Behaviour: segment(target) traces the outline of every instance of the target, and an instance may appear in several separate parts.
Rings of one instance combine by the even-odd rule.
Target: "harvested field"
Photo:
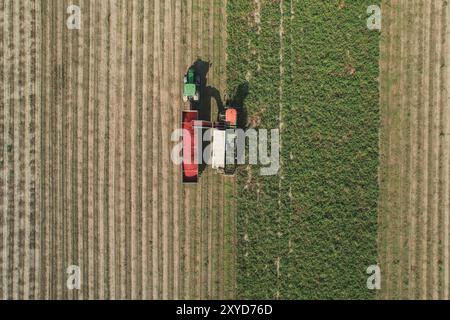
[[[172,131],[179,126],[180,112],[184,107],[181,97],[183,74],[197,58],[210,63],[202,108],[206,114],[217,114],[218,102],[210,97],[215,91],[224,94],[226,86],[226,0],[207,1],[203,0],[78,0],[0,0],[0,130],[1,164],[0,173],[0,299],[166,299],[233,298],[235,294],[235,184],[233,178],[226,178],[206,168],[196,186],[181,185],[180,168],[170,161]],[[66,27],[67,7],[72,4],[81,6],[81,30],[70,30]],[[81,290],[68,290],[66,268],[74,264],[81,268]]]
[[[378,298],[387,299],[449,299],[449,187],[450,113],[448,96],[450,71],[449,38],[450,33],[449,6],[447,1],[406,0],[382,1],[383,22],[381,48],[381,103],[382,125],[380,139],[381,154],[378,247],[382,278],[382,287]]]

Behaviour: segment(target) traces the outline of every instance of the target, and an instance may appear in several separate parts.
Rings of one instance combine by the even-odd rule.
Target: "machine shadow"
[[[225,103],[232,105],[236,109],[238,113],[237,128],[246,130],[248,127],[248,113],[245,105],[245,101],[249,93],[249,84],[247,80],[238,86],[235,91],[231,96],[232,97],[225,98]]]

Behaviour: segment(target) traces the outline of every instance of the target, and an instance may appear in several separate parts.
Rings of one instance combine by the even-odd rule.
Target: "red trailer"
[[[183,149],[182,180],[183,183],[198,183],[198,162],[196,158],[197,148],[197,140],[195,136],[194,123],[198,118],[198,111],[182,111],[182,128],[184,129],[183,134]]]

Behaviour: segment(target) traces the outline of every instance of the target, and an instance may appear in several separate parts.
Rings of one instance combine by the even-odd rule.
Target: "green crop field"
[[[236,0],[228,2],[228,90],[233,90],[244,83],[250,88],[243,104],[247,114],[246,125],[252,128],[281,129],[281,166],[277,176],[261,177],[257,167],[242,167],[238,176],[238,217],[237,296],[241,298],[283,298],[287,299],[344,298],[360,299],[375,298],[375,293],[366,288],[367,267],[377,263],[377,208],[378,190],[377,173],[379,161],[378,147],[379,115],[378,81],[379,67],[379,32],[366,29],[367,7],[378,2],[365,0],[329,1],[306,0],[300,1],[257,1]]]

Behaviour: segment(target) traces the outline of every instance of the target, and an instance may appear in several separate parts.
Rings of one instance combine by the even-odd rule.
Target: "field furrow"
[[[160,240],[159,237],[159,220],[160,197],[161,193],[159,184],[160,174],[159,170],[161,154],[160,141],[160,136],[158,128],[161,122],[161,104],[160,81],[156,81],[162,76],[161,63],[158,62],[162,59],[160,46],[161,38],[160,18],[161,14],[160,5],[160,1],[154,1],[153,20],[153,67],[152,84],[153,88],[152,93],[153,100],[152,109],[152,141],[153,139],[152,149],[152,223],[152,299],[160,299],[160,281],[159,283],[160,267],[159,260],[161,260],[159,253]]]
[[[125,299],[126,291],[126,270],[126,253],[127,249],[126,234],[127,230],[125,220],[130,213],[126,211],[127,206],[126,173],[126,159],[125,132],[129,129],[125,126],[126,116],[126,98],[128,94],[125,88],[128,87],[127,78],[128,80],[126,54],[128,50],[127,45],[127,41],[128,1],[120,1],[118,11],[118,34],[116,37],[116,41],[118,56],[117,63],[118,73],[117,82],[115,90],[117,91],[115,105],[116,118],[115,147],[116,158],[115,163],[115,210],[116,249],[116,262],[115,266],[116,274],[116,294],[119,299]]]
[[[390,252],[390,248],[387,244],[387,241],[384,241],[389,233],[388,215],[387,214],[389,202],[387,200],[389,192],[387,189],[390,185],[387,183],[383,183],[382,178],[387,176],[389,168],[387,165],[379,167],[380,200],[378,206],[379,213],[378,218],[379,231],[378,235],[379,249],[379,263],[385,266],[385,272],[388,274],[390,266],[387,262]],[[380,96],[381,125],[379,146],[381,163],[386,162],[388,158],[388,143],[380,143],[385,140],[389,141],[389,118],[383,115],[387,114],[388,110],[389,92],[389,83],[387,77],[380,79],[380,92],[386,92]],[[390,69],[390,51],[391,47],[390,43],[391,39],[386,35],[390,34],[392,25],[392,10],[387,10],[387,4],[383,3],[382,8],[384,15],[384,21],[387,26],[388,32],[382,33],[381,37],[380,52],[380,72],[383,73]],[[382,284],[385,289],[384,291],[388,293],[389,287],[389,282],[386,277],[382,277]],[[387,188],[385,190],[381,188]]]
[[[0,145],[1,151],[0,155],[1,159],[0,164],[0,206],[1,210],[0,215],[0,274],[1,278],[0,283],[0,299],[5,299],[5,287],[6,281],[5,276],[6,272],[4,264],[5,262],[5,257],[4,255],[6,243],[5,239],[6,235],[6,218],[7,210],[5,200],[6,193],[5,186],[6,170],[7,166],[5,165],[6,151],[5,145],[6,139],[6,130],[5,121],[7,120],[6,116],[5,99],[5,42],[5,21],[4,17],[5,9],[5,1],[0,1],[0,44],[1,42],[0,51]]]
[[[419,31],[420,16],[416,15],[412,16],[411,13],[417,10],[418,2],[414,1],[410,9],[408,22],[412,22],[414,30],[411,35],[411,39],[409,43],[411,54],[411,58],[409,62],[407,75],[408,79],[408,88],[410,95],[410,99],[411,113],[409,121],[410,134],[408,143],[410,147],[409,158],[409,173],[408,178],[411,183],[409,189],[408,199],[409,205],[407,209],[409,221],[408,226],[408,236],[409,249],[407,253],[409,262],[407,266],[408,280],[410,284],[407,289],[409,298],[413,299],[417,284],[417,234],[417,184],[416,175],[418,168],[417,156],[418,144],[418,132],[417,128],[418,118],[418,91],[413,89],[418,80],[417,73],[414,73],[411,67],[418,64],[419,48],[418,44],[420,32]]]
[[[104,255],[106,250],[104,236],[106,225],[104,218],[106,214],[105,191],[105,171],[106,165],[105,148],[107,140],[106,134],[107,122],[107,116],[105,113],[105,106],[107,98],[108,82],[107,72],[108,54],[109,56],[107,39],[108,33],[108,25],[109,13],[108,3],[99,1],[96,5],[96,14],[95,19],[98,23],[95,32],[97,35],[95,43],[96,69],[96,79],[97,83],[96,88],[96,98],[94,102],[95,113],[94,128],[95,141],[94,146],[94,151],[96,155],[94,167],[95,178],[94,217],[94,238],[95,244],[93,252],[95,257],[99,257],[94,266],[94,278],[96,279],[94,299],[104,299],[105,286],[106,282],[105,262]]]
[[[171,225],[172,233],[172,250],[171,271],[173,275],[173,290],[172,299],[181,299],[181,293],[180,286],[181,278],[181,271],[180,265],[182,264],[180,234],[183,227],[180,217],[181,213],[181,201],[182,197],[180,191],[180,180],[181,174],[180,167],[172,164],[172,192],[173,196],[172,207],[173,212]],[[174,0],[173,17],[174,21],[173,25],[174,35],[172,39],[173,43],[173,58],[171,102],[172,103],[171,114],[171,132],[179,127],[180,112],[182,103],[180,92],[182,92],[182,83],[176,75],[183,74],[183,62],[182,57],[184,53],[181,46],[176,45],[182,43],[182,23],[182,0]]]
[[[450,251],[449,239],[450,217],[450,153],[450,112],[447,111],[450,99],[450,67],[447,66],[450,61],[450,41],[448,41],[450,34],[450,26],[448,23],[450,15],[450,7],[447,5],[442,15],[442,25],[446,27],[442,33],[442,56],[447,67],[442,73],[442,79],[443,93],[441,97],[441,126],[442,130],[441,139],[441,149],[443,154],[442,159],[441,192],[441,196],[442,202],[440,206],[442,218],[442,229],[441,229],[443,241],[442,249],[443,265],[443,294],[442,299],[448,300],[450,297]]]
[[[90,90],[88,96],[87,107],[87,127],[85,133],[87,144],[87,158],[84,160],[88,163],[87,168],[87,186],[84,192],[87,193],[87,200],[85,234],[87,245],[84,249],[87,263],[83,266],[89,276],[85,279],[88,283],[87,299],[94,299],[96,288],[96,280],[94,269],[97,263],[94,257],[94,252],[97,242],[94,238],[94,222],[96,211],[96,203],[98,199],[96,192],[97,182],[95,176],[99,168],[95,168],[97,155],[96,136],[97,132],[96,113],[97,108],[95,101],[98,97],[98,73],[97,62],[98,60],[96,47],[98,24],[96,3],[93,1],[89,1],[89,5],[90,21],[97,21],[95,25],[90,26],[89,31],[89,76]]]
[[[115,133],[118,125],[116,108],[117,102],[116,94],[117,90],[117,84],[118,72],[113,69],[118,67],[116,41],[116,37],[112,35],[118,35],[118,1],[112,1],[110,5],[109,38],[108,36],[110,54],[108,59],[109,63],[108,67],[110,80],[109,84],[108,105],[108,148],[109,154],[108,161],[109,165],[108,172],[108,191],[107,193],[109,202],[108,211],[108,250],[109,254],[107,259],[108,264],[107,268],[109,277],[109,299],[120,299],[117,292],[116,273],[116,247],[117,243],[116,238],[116,212],[115,207],[116,199],[115,187],[117,183],[115,175],[116,167],[116,154],[115,150],[117,143]]]
[[[123,192],[124,200],[124,210],[121,212],[123,225],[122,229],[124,234],[122,245],[124,249],[123,254],[123,265],[120,266],[123,273],[123,281],[122,285],[124,289],[123,298],[127,299],[131,299],[132,284],[131,279],[132,276],[131,271],[131,243],[134,232],[131,231],[132,224],[131,223],[133,213],[132,208],[131,170],[133,169],[131,157],[132,142],[130,129],[131,129],[132,114],[131,99],[133,78],[132,71],[132,64],[136,55],[132,55],[133,49],[133,30],[132,28],[134,5],[133,1],[126,1],[126,7],[124,19],[126,29],[124,35],[124,62],[125,64],[123,90],[123,128],[124,160],[123,164],[124,184]]]
[[[148,49],[153,47],[154,27],[154,20],[153,5],[145,0],[144,9],[144,54],[144,69],[143,88],[144,92],[143,109],[143,154],[142,158],[144,170],[143,173],[143,222],[143,243],[142,247],[143,259],[143,299],[150,299],[152,296],[152,276],[153,272],[152,265],[152,188],[152,159],[153,125],[153,86],[150,85],[153,79],[153,50]]]

